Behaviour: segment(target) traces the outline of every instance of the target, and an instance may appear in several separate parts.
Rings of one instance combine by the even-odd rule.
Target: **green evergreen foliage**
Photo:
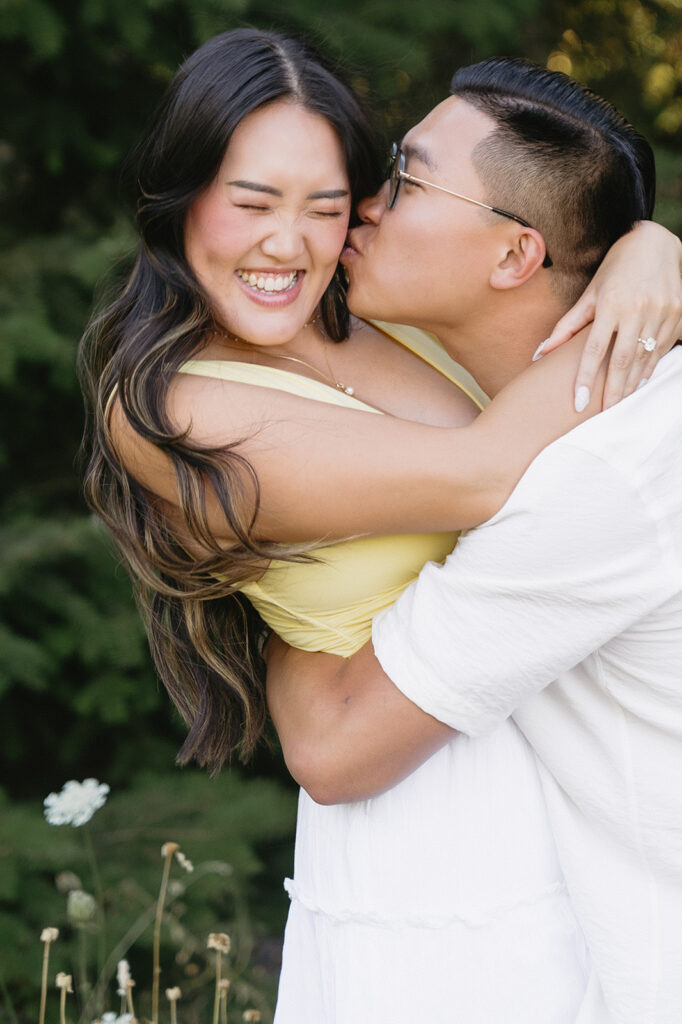
[[[75,349],[102,277],[122,274],[134,242],[126,159],[177,64],[208,36],[247,23],[302,34],[346,68],[355,87],[377,114],[377,130],[394,139],[445,94],[455,66],[496,53],[521,54],[576,75],[615,102],[656,145],[659,163],[659,220],[682,231],[682,38],[678,0],[370,0],[108,0],[4,0],[0,21],[0,90],[4,100],[0,144],[0,777],[4,789],[0,854],[0,986],[9,985],[24,1019],[33,1018],[41,926],[64,923],[65,897],[55,889],[54,874],[67,868],[86,874],[79,837],[72,828],[50,828],[39,814],[41,798],[65,779],[96,775],[115,786],[116,794],[94,823],[95,839],[112,854],[104,883],[110,895],[113,933],[155,892],[159,843],[176,838],[194,861],[226,859],[235,868],[230,880],[205,876],[192,892],[200,897],[197,922],[216,931],[215,917],[230,923],[247,898],[261,927],[278,936],[284,910],[280,879],[290,869],[291,789],[278,759],[263,751],[245,776],[226,771],[218,782],[172,767],[183,731],[154,677],[128,579],[80,498],[76,457],[83,418],[74,369]]]

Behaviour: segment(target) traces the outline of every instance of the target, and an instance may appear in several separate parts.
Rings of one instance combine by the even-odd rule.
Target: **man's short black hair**
[[[612,244],[639,220],[651,218],[655,197],[655,168],[653,152],[645,139],[606,101],[566,75],[517,58],[493,58],[459,69],[451,80],[451,92],[485,113],[495,124],[494,130],[475,147],[471,160],[488,194],[488,201],[520,215],[541,232],[554,264],[552,271],[558,291],[570,301],[578,296]]]

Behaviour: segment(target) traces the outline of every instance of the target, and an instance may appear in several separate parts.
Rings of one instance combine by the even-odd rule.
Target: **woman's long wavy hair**
[[[263,665],[255,641],[261,621],[238,587],[258,574],[272,557],[296,558],[295,552],[252,536],[260,496],[255,471],[240,452],[238,439],[219,448],[198,447],[175,429],[167,413],[168,386],[177,370],[202,347],[214,324],[211,307],[184,255],[183,226],[189,205],[214,179],[235,129],[249,113],[277,99],[288,98],[322,117],[335,129],[345,155],[353,204],[379,186],[381,176],[375,138],[355,96],[306,45],[282,35],[244,28],[219,35],[200,47],[178,70],[137,153],[139,250],[130,277],[116,299],[90,322],[79,348],[79,372],[86,405],[85,449],[87,462],[84,485],[87,502],[108,527],[123,555],[144,615],[153,659],[166,688],[190,729],[177,758],[181,764],[193,758],[215,773],[235,750],[244,761],[252,752],[266,720]],[[182,544],[157,499],[128,473],[118,458],[109,427],[108,414],[114,394],[133,429],[167,456],[175,470],[185,532],[191,536],[192,544]],[[321,316],[329,338],[342,342],[350,329],[343,275],[339,267],[321,300]],[[205,499],[208,488],[216,495],[236,542],[227,550],[211,535]]]

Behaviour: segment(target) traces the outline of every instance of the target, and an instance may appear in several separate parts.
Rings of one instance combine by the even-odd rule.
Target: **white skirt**
[[[511,720],[481,740],[457,736],[401,784],[373,800],[327,807],[316,805],[302,790],[299,803],[294,879],[284,882],[292,901],[286,930],[275,1024],[414,1024],[427,1021],[469,1024],[574,1024],[584,994],[590,969],[583,938],[570,904],[556,856],[534,756]]]

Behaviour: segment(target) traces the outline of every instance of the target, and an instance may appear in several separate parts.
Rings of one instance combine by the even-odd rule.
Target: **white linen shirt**
[[[583,1024],[680,1024],[682,1020],[682,349],[676,348],[662,360],[649,383],[622,403],[588,421],[545,449],[529,468],[501,512],[463,537],[443,567],[430,563],[393,606],[374,619],[373,645],[383,669],[408,698],[432,715],[469,736],[484,735],[511,714],[536,753],[562,868],[591,952],[594,971],[578,1021]]]

